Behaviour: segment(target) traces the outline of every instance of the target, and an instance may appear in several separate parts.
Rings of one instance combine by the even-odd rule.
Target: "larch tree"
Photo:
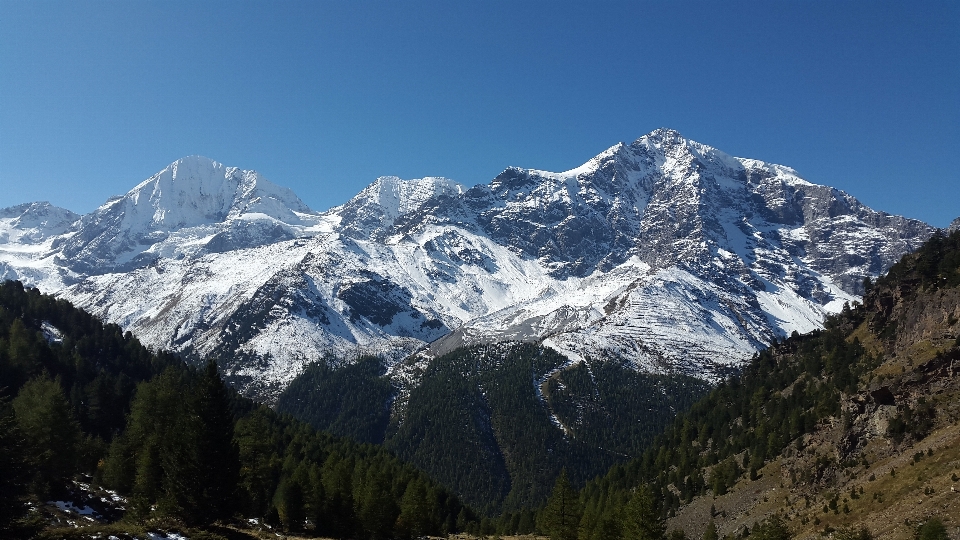
[[[660,513],[658,501],[654,496],[652,489],[645,484],[638,487],[624,509],[624,539],[629,540],[662,540],[665,536],[665,525]]]
[[[538,520],[538,525],[543,532],[549,535],[552,540],[577,540],[582,512],[578,495],[569,482],[565,469],[563,469],[554,486],[553,490],[546,506],[541,513]]]

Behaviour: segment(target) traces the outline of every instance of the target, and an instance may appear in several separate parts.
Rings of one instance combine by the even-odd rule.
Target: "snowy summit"
[[[351,358],[358,349],[396,360],[418,351],[433,356],[463,344],[509,340],[541,341],[571,357],[628,358],[639,370],[712,376],[742,362],[775,337],[819,328],[824,316],[859,298],[864,277],[875,277],[930,236],[936,229],[918,221],[872,210],[844,192],[807,181],[791,168],[732,156],[662,128],[627,144],[618,143],[578,168],[559,173],[509,167],[489,183],[468,189],[449,179],[381,177],[348,202],[321,214],[312,211],[289,190],[272,184],[259,175],[199,157],[185,157],[84,217],[38,203],[0,210],[0,275],[38,286],[130,330],[152,346],[234,359],[227,374],[246,391],[270,399],[308,363],[332,353]]]

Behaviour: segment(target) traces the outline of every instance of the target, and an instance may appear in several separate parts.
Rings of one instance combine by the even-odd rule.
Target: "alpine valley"
[[[578,484],[639,453],[672,418],[774,341],[823,328],[824,318],[860,300],[866,278],[874,279],[938,231],[923,222],[872,210],[842,191],[809,182],[791,168],[733,156],[661,128],[627,144],[616,144],[576,169],[559,173],[509,167],[489,183],[468,188],[446,178],[379,178],[345,204],[320,213],[260,175],[195,156],[182,159],[83,217],[41,202],[0,209],[0,275],[53,294],[134,334],[153,349],[217,359],[227,380],[246,395],[300,416],[318,427],[366,442],[384,443],[484,512],[532,506],[543,502],[561,466]],[[464,447],[449,459],[438,459],[438,448]],[[469,471],[461,466],[464,455],[478,465]]]

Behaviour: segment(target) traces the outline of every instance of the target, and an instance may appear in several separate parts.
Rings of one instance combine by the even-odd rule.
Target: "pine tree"
[[[264,516],[270,507],[272,492],[275,488],[276,480],[280,475],[280,460],[277,450],[278,446],[266,408],[258,408],[237,422],[235,432],[242,466],[241,473],[241,489],[245,496],[245,512],[250,516]]]
[[[717,527],[713,518],[711,517],[703,534],[703,540],[719,540],[719,535]]]
[[[657,502],[650,487],[644,484],[638,487],[624,509],[624,539],[629,540],[660,540],[664,538],[665,532],[665,525],[661,517]]]
[[[9,538],[30,537],[30,532],[24,530],[21,521],[27,514],[28,510],[26,499],[28,492],[28,483],[33,471],[27,458],[26,441],[18,426],[12,407],[6,399],[0,399],[0,469],[4,471],[0,475],[0,537]]]
[[[356,516],[354,502],[352,477],[354,468],[354,460],[345,458],[337,452],[332,452],[325,461],[322,468],[323,488],[326,495],[324,516],[328,519],[318,523],[323,534],[341,538],[353,535],[356,523]]]
[[[521,535],[532,534],[535,529],[535,521],[533,511],[524,509],[526,510],[521,510],[516,532]],[[459,524],[460,520],[458,515],[457,523]],[[466,510],[461,510],[462,514]],[[462,528],[458,528],[458,530],[462,530]]]
[[[4,355],[4,360],[0,374],[7,385],[11,384],[13,389],[23,384],[29,377],[39,372],[41,366],[38,353],[38,348],[35,342],[35,338],[19,318],[15,318],[10,324],[6,341],[6,350]]]
[[[302,529],[306,515],[303,489],[299,482],[291,478],[285,478],[280,484],[274,498],[274,504],[277,509],[281,523],[285,531],[297,531]]]
[[[176,444],[169,444],[162,457],[165,493],[162,506],[166,512],[177,516],[191,524],[209,523],[230,518],[236,509],[239,478],[239,452],[233,437],[234,421],[229,404],[229,395],[218,373],[216,364],[211,360],[197,383],[194,398],[185,400],[178,415]]]
[[[555,484],[549,500],[539,517],[538,522],[539,528],[553,540],[577,540],[579,525],[582,513],[577,492],[572,487],[567,477],[566,470],[563,469]]]
[[[400,509],[400,514],[397,520],[397,529],[401,536],[408,538],[416,538],[436,532],[436,526],[432,523],[431,514],[431,507],[426,487],[420,479],[414,479],[409,482],[401,500]]]
[[[237,508],[237,495],[240,467],[238,446],[234,440],[234,430],[235,420],[230,408],[230,395],[226,386],[219,375],[216,363],[210,360],[199,384],[198,391],[197,412],[202,424],[203,443],[198,460],[203,468],[206,487],[204,491],[205,503],[211,520],[226,519],[232,516]]]
[[[307,503],[307,515],[317,531],[321,530],[321,524],[326,518],[325,512],[326,508],[326,495],[322,479],[322,472],[319,466],[315,463],[311,463],[307,475],[308,480],[305,494]]]
[[[177,427],[186,393],[186,383],[181,373],[169,368],[149,382],[141,383],[137,388],[127,420],[127,427],[123,434],[114,440],[104,466],[103,482],[120,493],[131,495],[131,509],[135,517],[145,518],[162,494],[164,473],[162,461],[169,445],[175,447],[180,443]]]
[[[623,536],[623,531],[620,521],[610,516],[602,516],[591,538],[597,540],[620,540]]]
[[[393,535],[393,531],[399,512],[396,501],[391,491],[391,485],[389,477],[380,468],[380,464],[372,464],[366,471],[363,485],[358,503],[360,522],[368,537],[375,540],[389,538]]]
[[[59,381],[39,376],[24,385],[12,403],[18,425],[26,440],[29,453],[33,458],[37,466],[37,471],[33,481],[35,491],[43,497],[64,488],[67,481],[76,471],[78,445],[81,439],[80,428]]]
[[[215,519],[210,513],[204,493],[206,484],[200,459],[203,443],[202,425],[197,415],[192,412],[192,403],[184,403],[184,410],[178,413],[175,429],[176,437],[175,443],[164,445],[160,459],[162,466],[162,494],[157,504],[162,514],[176,516],[189,525],[195,525],[211,522]]]

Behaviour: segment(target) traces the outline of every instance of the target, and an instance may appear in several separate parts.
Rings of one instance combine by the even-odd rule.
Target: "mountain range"
[[[859,298],[865,278],[875,277],[937,230],[920,221],[872,210],[841,190],[810,183],[789,167],[731,156],[662,128],[627,144],[616,144],[577,168],[559,173],[509,167],[487,184],[467,187],[445,178],[406,180],[382,176],[345,204],[321,213],[313,211],[292,192],[257,174],[195,156],[182,159],[84,216],[41,202],[0,209],[0,278],[17,279],[63,298],[130,331],[155,348],[226,359],[229,377],[246,393],[271,402],[309,362],[348,363],[362,353],[384,357],[395,380],[407,385],[422,362],[462,346],[510,341],[541,342],[575,362],[586,358],[628,358],[636,370],[653,373],[681,373],[712,379],[741,364],[775,338],[820,328],[824,316]],[[424,361],[399,363],[414,352]]]

